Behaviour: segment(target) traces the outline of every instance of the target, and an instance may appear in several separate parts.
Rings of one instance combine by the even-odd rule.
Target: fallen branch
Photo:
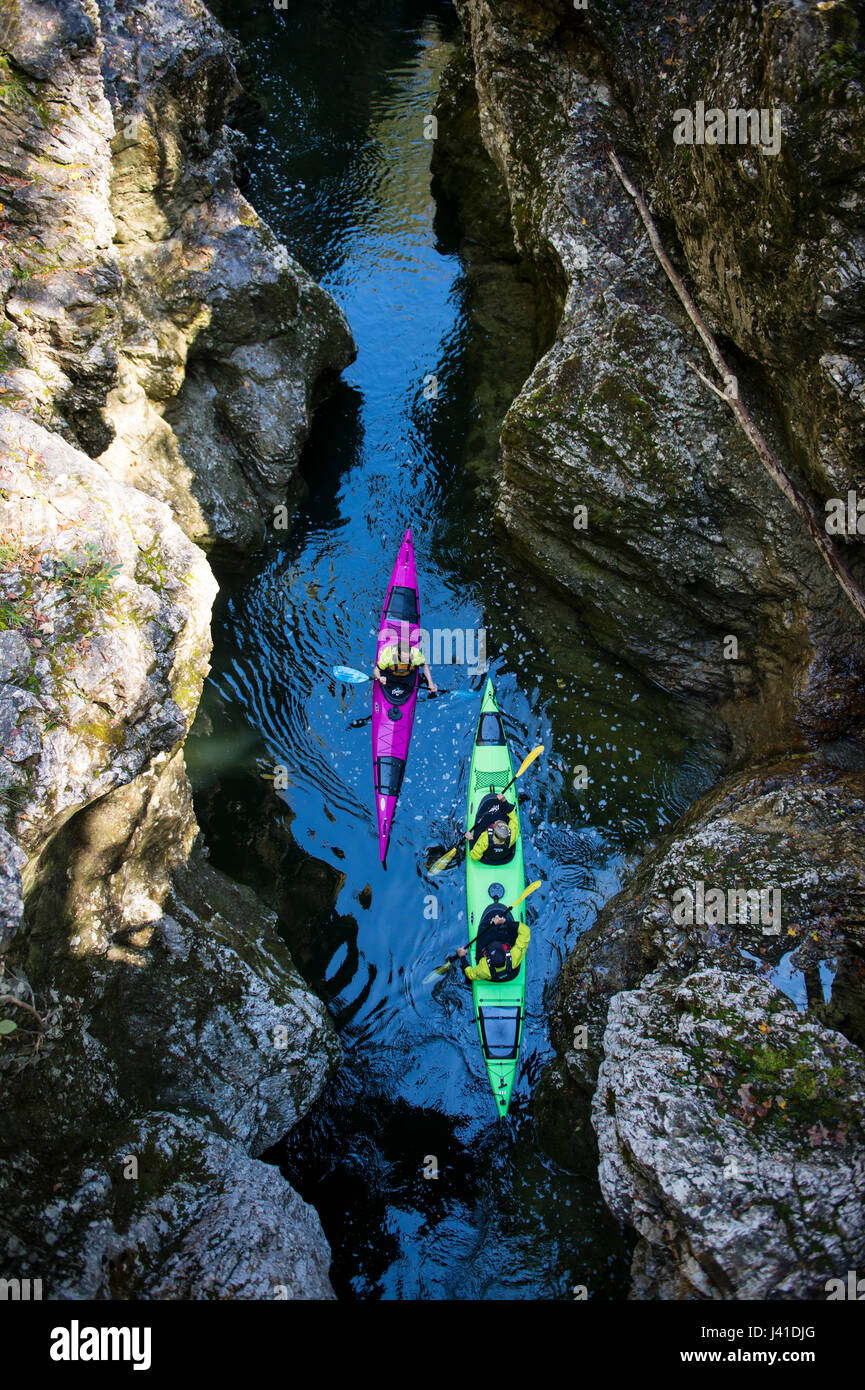
[[[46,1027],[46,1023],[32,1006],[19,999],[13,995],[2,995],[0,998],[0,1005],[5,1004],[11,1004],[26,1011],[35,1017],[43,1031]]]
[[[793,480],[776,457],[739,397],[737,382],[724,359],[712,334],[681,278],[670,261],[645,201],[624,171],[614,152],[610,151],[609,156],[613,169],[636,206],[654,251],[705,346],[724,384],[725,390],[721,391],[691,363],[687,363],[700,379],[731,408],[741,428],[755,449],[767,472],[805,523],[830,570],[861,617],[865,620],[865,594],[845,565],[810,502],[800,493]]]
[[[729,404],[731,403],[731,397],[712,383],[692,362],[688,361],[687,366],[698,376],[702,382],[722,400]]]

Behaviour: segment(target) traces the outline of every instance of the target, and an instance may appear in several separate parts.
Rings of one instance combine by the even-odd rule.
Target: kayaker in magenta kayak
[[[509,911],[506,916],[500,913],[492,917],[486,930],[490,934],[483,946],[479,964],[473,967],[466,963],[467,952],[465,947],[458,948],[457,953],[465,977],[470,980],[482,980],[494,983],[503,983],[516,977],[530,941],[530,929],[526,924],[515,922]]]
[[[410,645],[406,640],[387,644],[382,650],[373,673],[375,680],[386,686],[387,673],[398,678],[406,676],[416,669],[421,668],[431,694],[437,694],[437,687],[433,681],[429,668],[419,647]]]

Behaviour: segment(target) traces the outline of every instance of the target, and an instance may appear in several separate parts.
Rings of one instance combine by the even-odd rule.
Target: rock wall
[[[863,119],[855,8],[735,3],[722,8],[695,2],[654,20],[643,3],[594,0],[581,12],[563,0],[459,0],[483,143],[508,195],[516,249],[532,267],[556,335],[508,412],[501,435],[500,519],[521,556],[575,604],[601,644],[622,652],[666,689],[723,703],[742,755],[765,754],[859,728],[864,714],[862,628],[796,517],[735,427],[731,414],[694,376],[687,363],[707,367],[702,347],[654,256],[635,211],[606,160],[612,143],[641,182],[702,309],[726,346],[743,394],[818,510],[863,477],[861,194]],[[674,111],[705,105],[779,108],[785,129],[777,157],[752,148],[673,145]],[[863,573],[857,545],[840,539],[847,561]],[[725,659],[724,637],[738,638],[738,660]],[[587,507],[587,526],[575,526],[580,506]]]
[[[273,506],[288,498],[314,402],[355,350],[339,307],[289,257],[238,192],[235,173],[242,140],[224,124],[241,96],[234,45],[198,3],[18,0],[0,18],[0,301],[0,942],[0,1058],[4,1095],[0,1131],[0,1216],[4,1277],[42,1277],[47,1298],[329,1298],[329,1253],[317,1216],[272,1168],[257,1160],[313,1104],[340,1058],[330,1014],[298,973],[277,928],[277,914],[210,866],[194,817],[182,748],[207,674],[215,581],[200,545],[229,557],[256,547]]]
[[[724,349],[750,410],[817,511],[863,482],[863,193],[865,106],[858,7],[687,0],[668,15],[635,0],[592,0],[581,10],[563,0],[456,0],[466,43],[437,113],[465,134],[476,121],[475,159],[487,159],[489,226],[482,232],[478,195],[464,214],[492,251],[501,240],[501,198],[506,196],[515,250],[535,279],[542,354],[503,421],[496,486],[498,516],[517,552],[572,604],[595,636],[668,690],[711,709],[731,740],[730,774],[662,840],[578,944],[563,970],[552,1018],[556,1054],[536,1097],[540,1138],[567,1168],[597,1168],[609,1207],[638,1233],[631,1296],[671,1298],[811,1298],[864,1259],[862,1095],[865,1036],[865,859],[863,855],[865,648],[861,623],[722,404],[699,383],[688,362],[712,372],[606,155],[612,144],[648,198],[668,248]],[[777,154],[749,146],[674,143],[675,112],[704,106],[778,109],[783,131]],[[685,891],[723,894],[722,915],[687,919]],[[860,582],[864,567],[855,535],[835,539]],[[762,921],[759,892],[779,893],[777,920]],[[729,890],[758,892],[749,909],[731,905]],[[449,129],[440,133],[441,157],[452,162]],[[737,639],[737,659],[724,655],[729,636]]]
[[[225,124],[243,94],[235,66],[238,48],[199,2],[17,3],[4,22],[6,101],[0,111],[7,257],[0,287],[6,310],[1,385],[19,408],[75,439],[116,478],[166,502],[191,540],[227,556],[257,548],[274,505],[285,502],[311,421],[311,408],[334,375],[353,359],[355,348],[342,311],[290,256],[240,193],[236,179],[245,140]]]
[[[631,883],[605,906],[564,965],[551,1021],[558,1058],[544,1076],[536,1106],[543,1145],[565,1166],[581,1170],[597,1165],[608,1204],[638,1230],[634,1290],[636,1296],[773,1298],[821,1296],[826,1279],[854,1267],[865,1255],[865,1220],[859,1195],[865,1175],[865,1136],[859,1099],[865,1063],[865,841],[865,756],[826,754],[792,758],[730,777],[700,799],[639,867]],[[756,910],[730,905],[729,889],[777,889],[778,915]],[[725,894],[718,920],[697,918],[698,884]],[[690,922],[685,917],[685,887],[695,898]]]

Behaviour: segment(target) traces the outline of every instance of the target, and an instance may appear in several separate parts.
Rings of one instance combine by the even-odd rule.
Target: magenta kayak
[[[385,863],[395,808],[406,764],[417,698],[419,673],[416,669],[407,678],[388,675],[385,686],[373,681],[372,745],[375,794],[381,863]],[[407,529],[391,576],[383,609],[376,651],[376,663],[386,645],[406,639],[414,646],[419,642],[420,630],[419,600],[411,530]]]

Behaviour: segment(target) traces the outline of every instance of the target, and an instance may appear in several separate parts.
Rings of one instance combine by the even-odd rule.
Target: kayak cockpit
[[[418,687],[418,673],[416,669],[407,675],[401,676],[387,675],[386,684],[381,688],[387,702],[391,705],[402,705],[408,702],[416,692]]]
[[[495,1061],[515,1060],[517,1056],[520,1037],[521,1009],[520,1005],[481,1005],[478,1009],[478,1018],[484,1055],[488,1060]]]
[[[491,746],[504,746],[506,742],[500,715],[497,711],[485,711],[480,715],[475,742],[476,746],[486,747]]]
[[[418,596],[416,590],[408,586],[402,585],[395,585],[391,591],[390,598],[384,616],[385,620],[397,623],[408,623],[415,627],[419,626],[419,613]]]
[[[474,824],[476,840],[485,831],[490,831],[495,819],[503,818],[497,794],[491,793],[484,797],[479,805]],[[487,849],[478,862],[488,867],[510,863],[516,855],[518,840],[512,846],[500,845],[495,846],[489,841]]]
[[[515,944],[518,931],[518,924],[508,907],[501,906],[496,902],[484,911],[479,922],[475,945],[478,953],[482,953],[486,946],[493,941],[499,941],[511,946]],[[505,922],[501,925],[493,925],[493,919],[497,917],[505,917]]]
[[[376,795],[398,797],[405,768],[405,760],[394,756],[380,756],[375,759],[375,785]]]

